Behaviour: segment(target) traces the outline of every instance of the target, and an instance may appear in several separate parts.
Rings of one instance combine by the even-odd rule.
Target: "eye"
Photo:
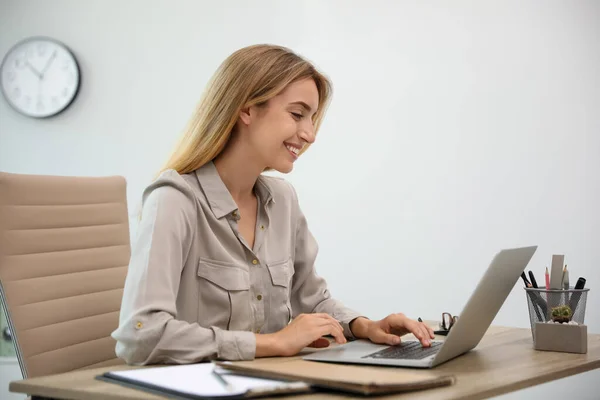
[[[298,120],[302,119],[303,115],[298,113],[291,112],[291,116],[292,115],[294,119]]]

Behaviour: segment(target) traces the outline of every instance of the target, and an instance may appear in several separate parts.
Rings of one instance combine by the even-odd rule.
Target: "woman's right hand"
[[[339,322],[329,315],[324,313],[312,313],[310,314],[301,314],[282,330],[272,334],[263,335],[257,334],[257,342],[256,357],[267,356],[291,356],[295,355],[305,347],[325,347],[329,346],[329,340],[322,337],[326,335],[332,335],[337,343],[343,344],[347,342],[342,327]]]

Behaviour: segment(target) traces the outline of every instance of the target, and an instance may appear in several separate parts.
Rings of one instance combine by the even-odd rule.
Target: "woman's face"
[[[312,117],[317,109],[319,102],[318,92],[314,79],[309,78],[290,84],[285,90],[262,106],[254,106],[242,111],[240,118],[245,127],[248,142],[260,162],[273,169],[286,174],[291,171],[301,149],[308,143],[314,143],[315,137]]]

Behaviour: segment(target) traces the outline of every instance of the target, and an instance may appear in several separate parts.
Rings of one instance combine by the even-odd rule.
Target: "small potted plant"
[[[551,308],[551,319],[547,322],[538,322],[535,324],[534,347],[537,350],[554,351],[576,353],[587,353],[587,326],[580,324],[575,324],[571,322],[573,315],[572,309],[566,305],[561,305]]]
[[[572,311],[570,307],[566,305],[562,305],[562,306],[553,307],[551,311],[552,321],[560,323],[567,323],[571,320],[572,316]]]

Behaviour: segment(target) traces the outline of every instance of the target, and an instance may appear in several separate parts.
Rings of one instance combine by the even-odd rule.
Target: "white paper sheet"
[[[112,376],[118,376],[142,383],[146,383],[185,394],[200,396],[224,397],[246,393],[249,389],[260,390],[294,387],[309,387],[304,382],[290,382],[241,376],[218,367],[210,363],[195,364],[170,366],[111,372]],[[214,368],[230,386],[225,385],[213,372]]]

